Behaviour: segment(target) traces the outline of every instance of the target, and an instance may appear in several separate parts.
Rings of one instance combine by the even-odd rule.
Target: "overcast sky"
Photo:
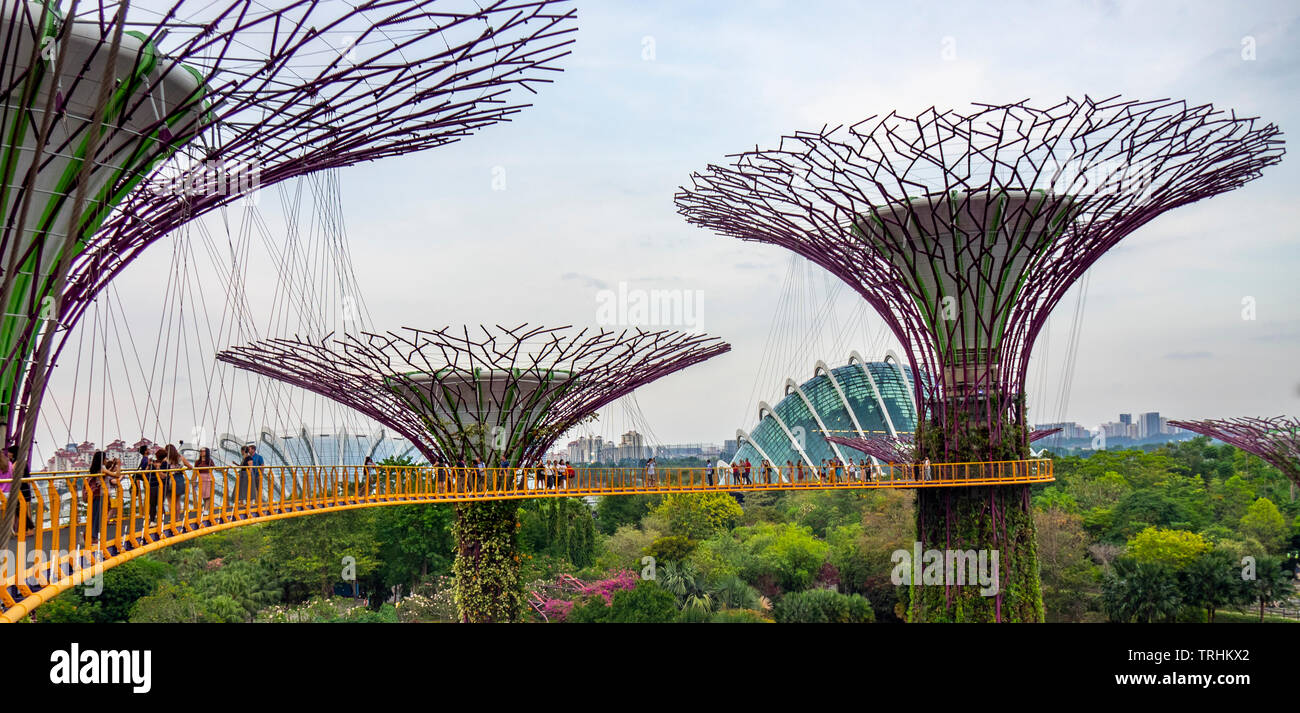
[[[450,147],[347,169],[342,175],[344,206],[357,278],[375,328],[485,323],[597,324],[601,290],[701,290],[701,328],[732,343],[733,352],[653,384],[639,394],[639,404],[660,442],[720,441],[754,425],[756,400],[779,401],[785,376],[810,379],[815,359],[842,365],[850,348],[878,358],[888,346],[874,317],[862,324],[855,299],[839,293],[835,325],[778,330],[779,345],[768,345],[773,320],[791,311],[780,307],[791,259],[787,251],[716,236],[686,224],[674,209],[673,194],[694,172],[739,150],[776,145],[782,133],[858,121],[872,115],[1028,99],[1047,107],[1067,96],[1188,99],[1263,117],[1287,131],[1300,123],[1295,95],[1300,72],[1300,9],[1293,3],[1084,2],[926,3],[580,1],[577,43],[562,72],[514,119]],[[1031,420],[1066,417],[1092,426],[1124,412],[1158,410],[1171,417],[1297,414],[1300,389],[1300,236],[1293,207],[1300,190],[1300,163],[1292,155],[1240,190],[1162,215],[1101,259],[1091,271],[1069,401],[1062,405],[1057,391],[1075,295],[1061,302],[1046,353],[1031,375]],[[157,320],[148,283],[123,288],[124,303]],[[164,240],[125,277],[166,266],[171,254]],[[627,421],[617,408],[594,431],[617,432]],[[1242,319],[1242,300],[1253,296],[1257,319]]]

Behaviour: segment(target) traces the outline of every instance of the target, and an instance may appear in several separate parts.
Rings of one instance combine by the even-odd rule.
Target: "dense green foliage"
[[[874,615],[870,602],[858,595],[845,595],[831,590],[818,589],[789,594],[775,607],[775,620],[780,623],[870,623],[874,621]]]

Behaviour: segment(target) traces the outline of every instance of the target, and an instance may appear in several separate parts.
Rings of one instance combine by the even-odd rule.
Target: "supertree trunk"
[[[453,532],[457,545],[457,554],[453,568],[456,582],[455,599],[460,620],[467,623],[515,622],[521,619],[525,601],[520,572],[520,556],[518,544],[517,501],[509,501],[456,504]]]
[[[908,620],[915,622],[1042,622],[1044,618],[1034,525],[1028,486],[919,489],[916,502],[917,536],[923,550],[985,550],[998,552],[997,593],[992,596],[983,595],[979,584],[936,586],[912,586]]]
[[[1029,485],[946,488],[918,488],[916,503],[916,532],[923,551],[987,553],[986,561],[992,570],[992,553],[997,552],[996,587],[991,590],[986,583],[966,581],[962,584],[913,582],[910,593],[908,619],[914,622],[1042,622],[1044,618],[1036,540]],[[918,439],[918,460],[940,462],[974,462],[1020,460],[1029,458],[1026,433],[1015,421],[1023,422],[1023,401],[1017,401],[1012,407],[1014,416],[999,429],[989,430],[987,413],[970,414],[949,405],[945,428],[933,422],[925,425]]]

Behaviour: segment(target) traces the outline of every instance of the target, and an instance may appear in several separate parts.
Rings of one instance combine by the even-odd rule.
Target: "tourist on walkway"
[[[84,481],[86,497],[91,518],[91,545],[98,544],[100,540],[100,535],[104,512],[107,508],[106,490],[110,487],[116,487],[119,483],[118,477],[112,473],[105,473],[104,460],[104,453],[100,451],[95,451],[88,471],[89,475]]]
[[[148,463],[149,515],[150,523],[157,523],[162,521],[166,512],[166,504],[170,490],[170,480],[165,473],[166,468],[165,453],[162,448],[158,448]]]
[[[142,445],[136,450],[139,454],[139,461],[131,477],[132,503],[135,512],[142,516],[147,512],[148,502],[146,491],[146,473],[149,463],[147,446]]]
[[[176,520],[178,515],[184,517],[189,511],[189,493],[187,472],[192,468],[192,464],[182,455],[175,445],[169,443],[165,448],[165,455],[171,481],[171,491],[170,498],[173,520]]]
[[[201,515],[205,508],[209,515],[212,511],[214,487],[214,477],[212,471],[214,464],[208,448],[204,447],[200,449],[198,457],[194,465],[198,474],[199,496],[201,500],[200,513]]]
[[[263,469],[265,465],[265,461],[261,455],[257,453],[257,447],[253,443],[248,446],[250,473],[250,483],[252,490],[250,497],[255,501],[260,503],[262,492]]]
[[[11,483],[15,467],[10,453],[10,449],[6,448],[0,454],[0,493],[3,493],[7,500],[11,490]],[[14,527],[14,534],[18,535],[18,522],[15,518]]]
[[[248,502],[249,488],[249,482],[253,477],[251,470],[253,463],[253,457],[248,451],[248,446],[242,446],[239,450],[239,463],[235,478],[235,505],[242,505]]]
[[[751,479],[752,466],[751,462],[746,458],[743,464],[742,470],[744,482],[747,484],[753,484],[752,477]]]
[[[646,460],[645,477],[645,484],[652,487],[657,485],[657,478],[655,466],[655,459],[652,457]]]
[[[5,451],[9,464],[9,475],[3,478],[3,484],[0,488],[0,492],[4,492],[7,497],[13,479],[16,475],[19,481],[19,492],[23,500],[27,504],[26,517],[26,527],[29,532],[35,528],[31,507],[35,500],[32,494],[31,485],[26,479],[31,469],[25,464],[21,465],[18,462],[18,445],[10,445]],[[14,524],[16,535],[18,524],[17,518]]]
[[[708,485],[713,487],[714,481],[714,475],[715,465],[710,461],[706,463],[704,474]]]

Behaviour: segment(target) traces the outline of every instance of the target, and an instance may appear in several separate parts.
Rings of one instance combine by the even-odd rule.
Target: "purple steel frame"
[[[852,437],[827,436],[826,440],[864,453],[884,463],[910,463],[915,461],[914,447],[910,436],[900,436],[896,438],[887,436],[862,438]]]
[[[169,167],[184,174],[215,162],[256,168],[260,187],[314,172],[442,146],[509,118],[529,105],[508,103],[509,92],[551,81],[545,73],[560,71],[555,62],[569,53],[577,15],[569,0],[372,0],[360,3],[289,0],[269,6],[257,0],[231,0],[215,3],[178,0],[160,10],[129,15],[127,2],[74,3],[61,33],[74,24],[99,27],[104,49],[115,47],[123,27],[142,33],[157,47],[166,68],[182,65],[198,72],[206,86],[202,97],[145,124],[144,134],[156,131],[181,149],[154,168],[152,176]],[[14,402],[4,427],[30,421],[43,395],[46,365],[56,362],[71,329],[102,288],[153,242],[193,219],[240,199],[248,190],[203,191],[183,196],[151,189],[143,182],[132,189],[75,256],[66,261],[55,328],[38,335],[35,316],[5,362],[37,354],[13,386]],[[8,100],[38,62],[19,58],[0,84],[0,99]],[[183,126],[168,125],[178,116],[193,109],[201,100],[204,120]],[[149,86],[123,116],[150,115]],[[50,117],[60,113],[62,96],[51,91],[44,104]],[[5,225],[1,249],[17,238],[12,225]],[[69,150],[67,144],[38,147],[49,154]],[[148,176],[126,175],[119,180],[123,187]],[[113,157],[95,155],[88,162],[110,162]],[[4,59],[12,59],[7,38]]]
[[[224,351],[216,358],[237,367],[307,389],[360,412],[412,441],[428,460],[479,457],[492,464],[503,455],[513,464],[535,464],[563,433],[605,405],[654,380],[729,351],[731,346],[717,338],[669,331],[624,330],[620,331],[520,326],[509,328],[491,327],[427,330],[404,328],[401,332],[369,333],[321,340],[271,339]],[[497,428],[502,429],[498,447],[477,436]]]
[[[881,436],[864,438],[852,437],[826,436],[826,440],[861,452],[887,463],[908,463],[916,461],[912,436],[902,435],[897,437]],[[1036,429],[1030,433],[1028,439],[1031,443],[1059,432],[1064,429],[1058,427],[1047,429]]]
[[[1181,102],[1083,98],[1040,109],[1023,102],[999,106],[978,104],[968,114],[930,109],[913,118],[893,113],[849,126],[785,135],[777,149],[744,151],[726,166],[710,165],[675,196],[678,210],[688,222],[730,237],[782,246],[820,265],[849,284],[880,313],[902,345],[915,372],[934,374],[929,384],[916,380],[917,403],[925,406],[917,427],[925,430],[927,420],[953,435],[964,418],[989,428],[989,445],[1001,443],[1003,423],[1016,424],[1020,450],[1028,446],[1022,397],[1031,348],[1049,314],[1075,281],[1108,249],[1162,212],[1237,188],[1280,159],[1284,151],[1278,127],[1208,106]],[[954,321],[937,302],[936,283],[954,299],[953,306],[980,305]]]
[[[1283,416],[1269,418],[1259,418],[1249,417],[1192,421],[1170,420],[1168,424],[1225,442],[1259,457],[1280,471],[1293,482],[1300,486],[1300,419]]]

